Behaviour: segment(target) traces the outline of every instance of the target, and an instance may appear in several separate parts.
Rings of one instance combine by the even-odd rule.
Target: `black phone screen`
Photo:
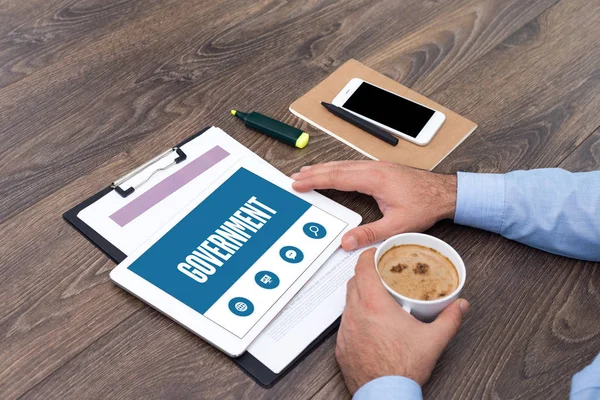
[[[344,104],[342,107],[401,132],[414,138],[418,135],[433,115],[435,111],[365,82],[363,82]]]

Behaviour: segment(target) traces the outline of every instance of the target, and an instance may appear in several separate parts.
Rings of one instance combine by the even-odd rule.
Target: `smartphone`
[[[350,81],[334,99],[332,104],[343,108],[401,138],[421,146],[426,145],[430,142],[445,121],[445,114],[405,98],[360,79],[355,78]]]

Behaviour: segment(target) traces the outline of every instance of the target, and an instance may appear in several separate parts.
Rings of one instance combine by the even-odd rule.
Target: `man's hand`
[[[304,167],[291,177],[296,180],[293,186],[295,190],[303,192],[315,189],[335,189],[345,191],[357,191],[374,197],[383,215],[382,219],[356,228],[347,233],[342,240],[342,247],[347,251],[366,246],[385,239],[395,234],[405,232],[424,231],[440,220],[446,218],[453,218],[455,213],[457,184],[455,175],[442,175],[385,162],[369,161],[341,161]]]
[[[458,299],[444,310],[433,323],[420,322],[402,309],[384,287],[374,267],[374,249],[370,249],[362,253],[356,267],[355,276],[348,282],[346,304],[337,338],[336,357],[349,391],[353,394],[363,385],[376,378],[391,375],[397,375],[411,378],[421,386],[428,380],[438,359],[450,340],[456,335],[461,324],[463,314],[468,310],[469,304],[465,299]]]

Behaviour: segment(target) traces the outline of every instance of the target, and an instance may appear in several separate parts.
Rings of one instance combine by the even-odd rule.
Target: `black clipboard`
[[[247,351],[237,358],[230,357],[242,370],[258,384],[265,388],[270,388],[330,336],[337,331],[342,318],[338,318],[312,342],[284,369],[278,375],[272,371]],[[75,228],[93,244],[97,247],[116,263],[120,263],[128,256],[112,244],[78,217],[79,212],[91,205],[113,190],[118,191],[124,198],[133,192],[132,188],[125,190],[121,190],[120,186],[113,184],[100,191],[64,213],[62,217]],[[212,127],[209,126],[194,134],[172,148],[173,151],[199,136]],[[178,152],[179,160],[182,156]]]

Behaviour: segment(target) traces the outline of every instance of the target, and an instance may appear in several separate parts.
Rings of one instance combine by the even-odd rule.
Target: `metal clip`
[[[111,186],[121,197],[125,198],[132,194],[134,191],[147,182],[156,174],[169,168],[174,165],[178,164],[183,161],[186,160],[187,156],[179,147],[173,147],[125,175],[112,183]],[[127,189],[121,188],[121,185],[132,178],[171,154],[175,151],[178,156],[173,162],[165,166],[156,169],[144,180],[136,185],[133,185]]]

